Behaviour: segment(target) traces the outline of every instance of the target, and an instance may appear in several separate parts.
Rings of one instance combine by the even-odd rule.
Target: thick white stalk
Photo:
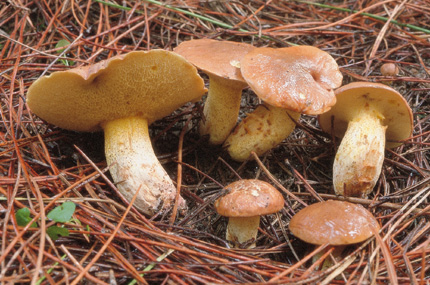
[[[333,166],[333,181],[336,194],[346,196],[366,197],[372,191],[380,175],[384,158],[386,126],[382,125],[383,116],[379,112],[367,105],[349,122],[349,125],[338,149]]]
[[[250,158],[252,150],[259,156],[280,144],[294,129],[296,125],[295,121],[296,121],[300,118],[300,114],[292,111],[288,111],[282,108],[276,107],[266,104],[257,107],[253,112],[248,114],[229,136],[224,144],[232,158],[237,161],[244,161]]]
[[[167,210],[171,207],[176,195],[176,188],[157,158],[153,150],[148,131],[148,123],[146,119],[139,117],[130,117],[107,122],[104,126],[105,140],[105,150],[107,163],[110,167],[110,172],[115,183],[118,189],[129,202],[139,187],[140,189],[134,204],[137,208],[146,214],[152,215],[162,208]],[[182,197],[179,206],[183,208],[185,204]]]
[[[260,216],[256,216],[252,217],[229,217],[229,220],[226,233],[226,239],[233,242],[236,246],[243,243],[250,241],[252,239],[256,240],[257,235],[258,233],[258,229],[260,221]],[[256,246],[255,241],[246,248],[253,248]]]
[[[209,88],[203,111],[204,117],[201,122],[200,127],[200,134],[203,135],[209,134],[209,142],[212,144],[218,145],[223,143],[231,132],[237,122],[239,112],[242,93],[242,89],[247,85],[239,81],[225,79],[214,75],[210,75]]]

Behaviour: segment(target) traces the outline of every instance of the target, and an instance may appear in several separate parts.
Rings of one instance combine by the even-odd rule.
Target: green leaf
[[[55,47],[56,48],[66,47],[66,46],[70,45],[70,42],[69,41],[65,39],[62,39],[58,41]],[[56,52],[60,53],[64,51],[66,49],[60,49]]]
[[[18,225],[24,227],[33,219],[30,216],[30,210],[27,208],[22,208],[18,210],[17,210],[15,215]],[[30,227],[32,228],[36,228],[37,226],[36,222],[33,222]]]
[[[74,203],[69,201],[68,201],[61,204],[63,205],[58,206],[48,213],[47,217],[52,220],[63,223],[68,222],[71,218],[74,212],[76,207]]]
[[[67,237],[65,236],[69,236],[69,232],[67,228],[60,227],[56,226],[52,226],[48,228],[47,228],[46,232],[53,241],[57,240],[60,236]]]
[[[58,41],[55,47],[56,48],[60,48],[65,47],[69,45],[70,45],[70,43],[69,41],[65,39],[62,39]],[[64,59],[60,59],[60,60],[63,64],[67,66],[72,66],[76,62],[68,60]],[[56,52],[61,53],[66,49],[64,48],[62,49],[60,49]]]

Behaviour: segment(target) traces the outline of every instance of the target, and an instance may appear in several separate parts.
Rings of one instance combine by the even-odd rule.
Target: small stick
[[[278,180],[274,177],[264,165],[258,157],[256,153],[252,151],[251,154],[252,154],[259,165],[270,179],[273,183],[274,183],[289,196],[294,199],[296,200],[304,206],[306,207],[307,205],[306,203],[291,192],[280,184]]]

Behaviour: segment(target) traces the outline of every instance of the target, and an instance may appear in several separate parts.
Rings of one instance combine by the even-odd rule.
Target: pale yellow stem
[[[372,191],[380,175],[384,158],[386,126],[382,125],[383,116],[367,104],[355,117],[354,119],[349,122],[347,130],[338,149],[333,166],[333,181],[336,194],[346,196],[353,196],[364,197]]]
[[[169,209],[175,198],[176,188],[157,158],[153,150],[148,131],[148,123],[146,119],[139,117],[130,117],[107,122],[104,126],[105,140],[105,150],[107,163],[110,167],[110,172],[115,183],[118,189],[129,202],[137,190],[140,189],[134,205],[145,214],[152,215],[162,208]],[[181,198],[180,204],[183,208],[185,202]]]
[[[229,217],[229,220],[226,233],[226,239],[233,242],[236,248],[243,243],[251,241],[252,239],[255,241],[258,233],[258,229],[260,221],[260,216],[255,216],[253,217]],[[253,248],[257,245],[254,242],[247,247],[249,248]]]
[[[209,89],[203,111],[204,115],[200,125],[200,134],[203,135],[209,134],[209,142],[212,144],[222,144],[235,126],[237,122],[240,106],[242,91],[246,84],[241,82],[225,79],[211,74],[209,84]]]

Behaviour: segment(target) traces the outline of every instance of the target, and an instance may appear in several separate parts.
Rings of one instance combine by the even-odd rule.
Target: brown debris
[[[29,284],[39,281],[43,284],[80,283],[130,283],[133,279],[143,284],[268,283],[328,283],[339,275],[338,283],[387,283],[396,279],[400,283],[426,283],[430,274],[430,226],[429,155],[430,137],[429,16],[428,1],[337,1],[332,5],[355,12],[338,10],[298,1],[271,1],[171,0],[168,5],[147,1],[49,1],[11,0],[0,6],[0,222],[0,282]],[[248,43],[258,47],[287,47],[293,44],[315,46],[331,54],[341,68],[345,84],[353,81],[392,82],[391,86],[402,94],[413,110],[414,125],[413,134],[400,146],[386,152],[382,174],[369,198],[353,200],[370,210],[382,227],[377,238],[352,248],[343,260],[324,271],[315,270],[308,262],[321,248],[307,254],[305,244],[294,237],[287,228],[291,217],[306,205],[333,198],[332,163],[339,140],[321,131],[314,116],[303,116],[293,134],[259,160],[240,163],[230,160],[224,150],[210,146],[197,134],[202,103],[190,104],[152,125],[150,131],[156,153],[173,180],[180,182],[181,192],[189,207],[188,214],[177,213],[175,221],[171,224],[170,213],[160,213],[150,218],[127,206],[111,181],[103,154],[103,138],[97,135],[70,132],[45,123],[28,110],[25,100],[28,87],[43,74],[90,64],[135,50],[162,49],[171,50],[184,40],[206,38]],[[287,202],[278,214],[262,218],[255,249],[229,249],[224,237],[227,220],[214,212],[213,203],[222,194],[222,187],[239,179],[261,179],[278,187]],[[55,241],[49,240],[45,229],[55,223],[45,218],[51,209],[69,200],[77,205],[72,221],[57,225],[66,227],[71,234]],[[16,210],[29,207],[31,218],[38,223],[38,228],[18,227],[15,217]],[[248,113],[260,103],[251,90],[245,90],[240,114]],[[396,77],[382,77],[378,69],[386,62],[395,62],[402,72]],[[389,24],[370,15],[394,19]],[[183,128],[187,130],[179,144],[179,135]],[[183,170],[176,173],[179,160]],[[71,45],[58,45],[66,39]]]

